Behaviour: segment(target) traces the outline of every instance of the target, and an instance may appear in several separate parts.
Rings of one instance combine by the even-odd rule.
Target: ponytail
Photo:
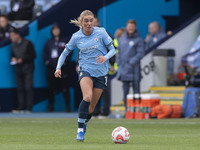
[[[79,19],[70,20],[70,23],[72,23],[79,27],[81,30],[82,26],[81,21],[82,21],[84,17],[90,15],[94,16],[94,14],[89,10],[84,10],[80,15],[78,18]]]
[[[70,20],[70,23],[74,24],[80,28],[81,29],[82,28],[81,21],[79,18],[81,17],[77,18],[79,19]]]

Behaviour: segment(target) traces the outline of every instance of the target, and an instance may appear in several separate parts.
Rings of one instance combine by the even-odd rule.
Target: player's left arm
[[[102,38],[104,45],[108,48],[109,52],[104,56],[98,56],[96,60],[97,63],[101,63],[102,64],[108,60],[113,56],[114,56],[116,52],[115,53],[115,49],[113,45],[113,41],[112,39],[108,34],[104,28],[103,29],[102,34]]]
[[[112,43],[110,43],[107,47],[109,51],[105,56],[98,56],[96,60],[97,64],[98,63],[104,64],[102,63],[106,62],[106,60],[108,60],[115,55],[116,52],[114,47]]]

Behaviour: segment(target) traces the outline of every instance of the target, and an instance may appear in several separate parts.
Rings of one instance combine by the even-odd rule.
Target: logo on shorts
[[[105,76],[105,84],[107,87],[108,76]]]
[[[98,40],[97,36],[94,40],[95,41],[97,42]]]
[[[79,76],[81,77],[83,74],[81,71]]]

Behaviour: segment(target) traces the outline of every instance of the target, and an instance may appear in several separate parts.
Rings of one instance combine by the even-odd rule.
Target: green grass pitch
[[[29,119],[12,118],[8,119],[0,119],[0,150],[69,150],[137,150],[200,150],[200,119],[174,119],[158,120],[154,119],[146,120],[136,120],[114,119],[93,119],[89,122],[87,130],[85,137],[85,141],[82,143],[76,141],[77,125],[77,119]],[[119,126],[123,126],[129,130],[130,134],[130,141],[126,144],[115,144],[112,142],[111,135],[113,129]]]

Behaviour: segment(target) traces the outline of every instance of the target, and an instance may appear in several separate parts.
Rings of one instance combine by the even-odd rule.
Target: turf
[[[77,119],[13,119],[0,119],[0,150],[68,150],[124,150],[122,149],[130,150],[196,150],[200,150],[200,119],[185,119],[151,120],[143,120],[107,119],[101,120],[97,119],[93,119],[89,122],[87,130],[85,137],[85,141],[82,143],[77,143],[76,139],[77,123]],[[115,144],[112,142],[111,135],[112,130],[118,126],[124,126],[129,130],[130,134],[130,141],[126,144]]]

